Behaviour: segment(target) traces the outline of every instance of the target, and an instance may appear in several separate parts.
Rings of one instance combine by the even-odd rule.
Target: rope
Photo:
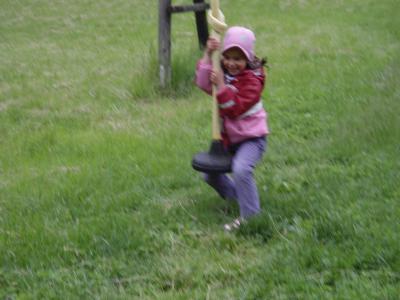
[[[212,10],[209,10],[207,16],[207,20],[212,29],[216,32],[220,34],[224,33],[226,30],[228,26],[227,25],[225,22],[225,18],[221,10],[219,8],[218,11],[218,16],[216,17],[213,15]]]
[[[227,27],[225,23],[225,18],[222,12],[219,8],[219,0],[211,0],[211,10],[208,11],[207,18],[209,24],[212,29],[211,36],[216,38],[219,42],[221,38],[220,36],[226,31]],[[222,140],[220,129],[220,123],[218,110],[217,93],[217,88],[213,83],[212,88],[213,103],[212,106],[212,134],[213,140]],[[218,50],[212,53],[212,65],[214,70],[220,70],[220,51]]]

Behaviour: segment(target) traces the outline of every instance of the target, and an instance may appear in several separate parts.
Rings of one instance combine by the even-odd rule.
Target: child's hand
[[[223,72],[221,70],[215,71],[217,70],[212,70],[210,74],[210,79],[211,83],[215,85],[220,89],[224,86],[224,79]]]
[[[220,43],[217,39],[210,37],[211,38],[208,38],[206,48],[208,56],[209,55],[211,55],[211,53],[219,48],[220,44]]]

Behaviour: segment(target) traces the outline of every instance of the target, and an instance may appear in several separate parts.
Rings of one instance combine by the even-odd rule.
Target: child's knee
[[[243,164],[234,164],[233,167],[232,172],[233,170],[233,176],[238,179],[244,178],[248,178],[252,176],[253,172],[253,167]]]

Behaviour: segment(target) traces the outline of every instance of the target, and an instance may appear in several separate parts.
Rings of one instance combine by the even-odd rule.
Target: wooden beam
[[[210,8],[210,5],[202,0],[193,0],[193,5],[183,5],[171,6],[171,0],[159,0],[159,18],[158,31],[159,47],[158,51],[159,63],[159,72],[160,86],[163,88],[170,86],[172,69],[171,71],[171,19],[172,13],[179,13],[191,11],[195,13],[197,31],[200,48],[204,48],[208,38],[208,26],[206,16],[206,10]]]
[[[197,30],[198,38],[200,49],[204,49],[206,45],[209,34],[208,29],[208,25],[206,15],[206,9],[209,9],[209,4],[203,2],[205,1],[203,0],[193,0],[194,4],[204,4],[206,7],[207,8],[201,11],[195,12],[195,17]]]
[[[169,9],[170,13],[179,13],[191,11],[195,12],[199,12],[207,10],[210,7],[209,4],[198,1],[198,3],[194,3],[193,5],[180,5],[170,6]]]

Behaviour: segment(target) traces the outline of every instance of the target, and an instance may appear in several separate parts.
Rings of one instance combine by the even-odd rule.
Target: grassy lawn
[[[223,202],[190,166],[192,155],[208,148],[211,134],[210,98],[193,85],[195,63],[200,56],[193,14],[189,13],[173,15],[173,79],[171,88],[160,92],[157,82],[157,33],[158,1],[136,0],[2,1],[0,5],[0,299],[15,299],[398,299],[400,291],[400,187],[400,87],[400,3],[396,0],[285,0],[219,1],[228,25],[246,25],[255,31],[257,38],[256,53],[269,59],[269,76],[263,104],[269,112],[271,132],[268,152],[255,173],[264,212],[235,234],[223,233],[222,225],[238,215],[238,207]],[[173,4],[190,4],[189,0],[182,0]]]

